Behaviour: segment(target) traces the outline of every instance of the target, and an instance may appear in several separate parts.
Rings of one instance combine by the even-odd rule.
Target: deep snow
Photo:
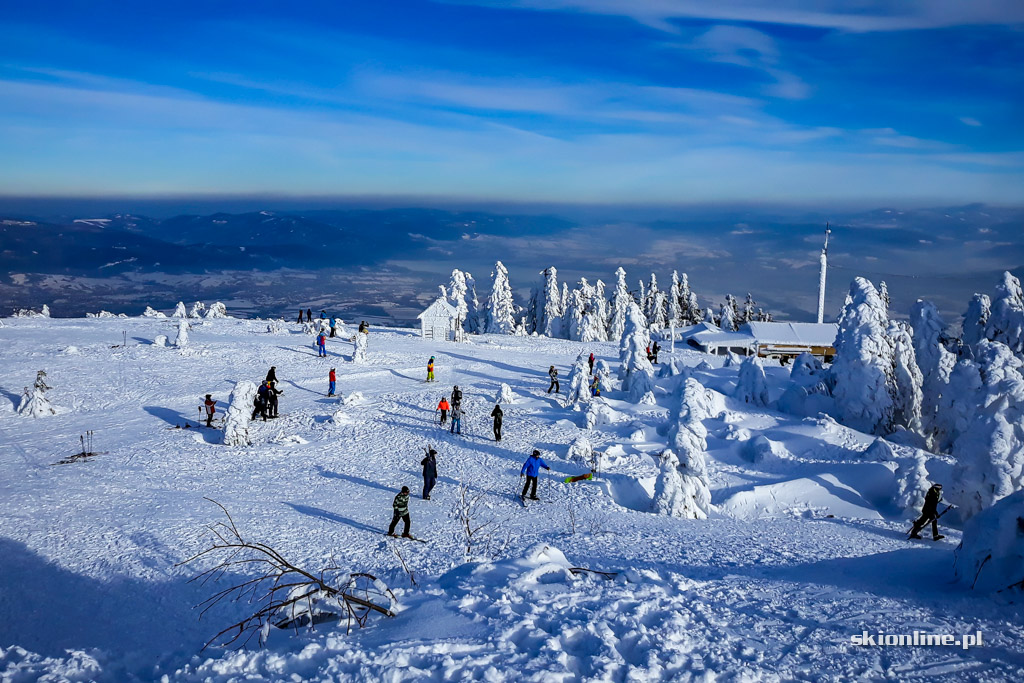
[[[655,379],[655,405],[626,403],[624,393],[603,389],[604,400],[571,409],[546,391],[549,364],[563,375],[584,348],[617,368],[617,344],[487,335],[458,344],[423,341],[413,329],[371,330],[366,363],[352,363],[353,343],[331,338],[325,360],[295,323],[269,334],[267,321],[195,319],[185,349],[150,344],[159,334],[174,339],[177,320],[143,317],[126,319],[7,319],[0,335],[0,545],[0,675],[5,680],[282,680],[678,680],[1023,679],[1021,606],[955,582],[953,563],[960,532],[943,524],[944,542],[908,542],[893,466],[865,453],[875,439],[828,419],[794,417],[732,399],[739,370],[687,349],[661,357],[691,368],[708,359],[714,367],[691,376],[718,393],[725,410],[705,420],[712,513],[706,521],[650,513],[660,454],[667,446],[682,375]],[[244,612],[245,604],[214,611],[200,622],[193,607],[214,589],[186,582],[199,569],[174,565],[205,546],[201,528],[220,514],[204,497],[224,503],[245,535],[273,546],[298,565],[318,570],[332,556],[348,568],[380,576],[399,596],[400,614],[349,635],[330,624],[297,634],[276,630],[263,650],[200,649],[207,639]],[[260,381],[273,364],[280,379],[282,418],[250,426],[251,448],[224,446],[220,430],[195,429],[203,395],[212,392],[222,417],[236,381]],[[495,519],[494,560],[468,559],[453,507],[460,481],[484,496],[481,517]],[[849,637],[863,632],[984,634],[984,647],[855,647]],[[413,532],[428,544],[386,540],[392,497],[403,484],[411,487]],[[517,498],[520,464],[537,447],[553,470],[541,475],[540,502],[523,509]],[[44,368],[57,414],[34,419],[14,413],[22,392]],[[465,391],[464,436],[452,436],[434,425],[434,407],[455,383]],[[586,470],[566,453],[581,434],[604,454],[599,478],[569,485],[560,480]],[[429,502],[419,499],[419,460],[427,443],[438,449],[439,482]],[[515,394],[505,409],[503,442],[491,441],[489,413],[503,383]],[[789,385],[786,369],[766,366],[769,398],[775,402]],[[77,452],[86,430],[94,431],[94,457],[65,465],[53,464]],[[927,460],[930,476],[948,481],[951,458]],[[891,443],[891,450],[911,472],[920,452]],[[569,566],[619,572],[614,580],[566,571]],[[337,368],[339,397],[327,399],[327,370]],[[424,383],[429,356],[436,356],[436,383]],[[396,547],[415,574],[415,587],[401,567]],[[596,426],[585,431],[589,409]]]

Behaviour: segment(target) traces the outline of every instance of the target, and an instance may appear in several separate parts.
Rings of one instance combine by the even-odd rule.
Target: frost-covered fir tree
[[[364,363],[367,361],[368,335],[367,333],[356,333],[354,343],[353,362],[358,363]]]
[[[580,403],[588,403],[591,399],[590,389],[589,356],[588,351],[580,351],[570,371],[567,382],[568,386],[564,401],[565,407],[574,406]]]
[[[716,324],[716,319],[713,311],[711,307],[708,307],[704,312],[703,321],[712,324]]]
[[[895,506],[905,514],[917,514],[923,505],[926,491],[930,486],[930,476],[926,467],[926,457],[919,452],[911,461],[901,461],[895,473],[895,479],[896,485],[893,500]]]
[[[913,345],[912,332],[906,323],[893,321],[888,325],[887,334],[892,345],[893,363],[893,380],[890,390],[893,401],[893,426],[897,425],[917,434],[922,434],[921,416],[922,408],[922,390],[923,378],[917,363]]]
[[[680,300],[683,311],[682,324],[687,325],[697,324],[702,320],[703,312],[697,301],[696,293],[691,290],[688,280],[688,275],[684,272],[680,278]]]
[[[566,330],[568,339],[576,341],[582,340],[584,323],[585,303],[582,292],[578,289],[575,289],[570,292],[562,322],[562,326]]]
[[[606,285],[602,280],[598,279],[595,286],[594,296],[591,302],[591,305],[595,319],[591,325],[587,324],[588,329],[592,329],[595,336],[594,341],[609,341],[608,326],[608,322],[610,314],[609,303],[606,294]]]
[[[561,321],[564,310],[564,304],[561,298],[557,277],[557,269],[552,266],[545,269],[542,273],[542,278],[537,299],[538,333],[550,337],[557,338],[562,336]]]
[[[174,346],[180,349],[186,348],[189,343],[189,330],[190,326],[187,319],[180,319],[177,325],[177,333],[174,342]]]
[[[1024,352],[1024,297],[1019,280],[1008,272],[1004,272],[1002,280],[996,288],[985,330],[985,337],[992,341],[1003,343],[1018,355]]]
[[[667,317],[670,326],[680,327],[684,325],[684,309],[685,303],[681,289],[681,284],[677,270],[673,270],[670,290],[668,300],[668,306]]]
[[[648,327],[651,328],[655,327],[655,319],[660,318],[664,323],[664,314],[658,315],[657,295],[661,292],[658,285],[656,275],[652,272],[650,282],[642,299],[643,312],[648,322]],[[660,330],[664,325],[655,328]]]
[[[616,284],[612,299],[609,321],[609,340],[617,342],[621,340],[625,327],[626,313],[632,300],[628,290],[625,271],[620,266],[616,271]]]
[[[224,318],[228,317],[225,305],[220,302],[216,302],[210,306],[205,315],[205,318],[212,319]]]
[[[694,519],[706,519],[711,510],[711,500],[705,456],[707,431],[702,422],[713,415],[712,398],[705,388],[693,378],[686,378],[680,385],[678,406],[670,436],[671,448],[662,454],[662,464],[655,486],[655,494],[652,506],[653,510],[662,514]]]
[[[753,299],[752,295],[748,292],[744,303],[740,312],[739,320],[740,324],[752,322],[757,320],[756,307],[756,303]]]
[[[985,333],[990,314],[991,304],[988,295],[975,293],[972,298],[963,317],[962,330],[962,343],[969,356],[973,356],[973,350],[981,340],[986,338]]]
[[[453,269],[448,289],[448,301],[456,310],[456,316],[463,329],[467,332],[472,332],[469,322],[469,307],[467,301],[467,295],[468,289],[465,274],[458,269]]]
[[[765,406],[770,402],[765,374],[760,361],[756,356],[747,356],[740,366],[736,387],[733,394],[735,399],[757,406]]]
[[[659,332],[665,329],[668,325],[666,315],[666,293],[658,291],[653,298],[652,318],[650,326],[651,330]]]
[[[620,367],[619,376],[622,381],[622,389],[629,393],[629,400],[635,403],[652,403],[654,385],[653,366],[646,356],[650,341],[645,319],[638,305],[631,301],[626,312],[625,328],[620,343]]]
[[[172,315],[173,318],[186,318],[187,314],[185,304],[180,300],[176,305],[175,309]]]
[[[596,292],[594,292],[593,296],[585,303],[580,340],[584,342],[607,341],[607,334],[604,320]]]
[[[956,362],[956,357],[944,347],[942,342],[945,326],[936,307],[931,302],[919,299],[911,308],[910,317],[910,324],[913,330],[913,342],[916,359],[922,375],[922,389],[921,420],[923,433],[930,448],[934,448],[939,430],[937,422],[940,399],[948,387],[950,375]]]
[[[964,525],[961,545],[956,549],[955,574],[960,582],[974,591],[998,593],[1011,598],[1019,598],[1024,588],[1024,491],[1017,491],[972,518]]]
[[[507,270],[501,261],[497,261],[492,276],[492,284],[491,293],[488,299],[486,318],[487,322],[485,332],[493,334],[513,334],[515,330],[515,314],[516,308],[512,296]]]
[[[891,430],[894,407],[890,388],[893,384],[894,363],[891,343],[887,337],[888,319],[882,300],[874,286],[865,278],[857,277],[851,285],[847,303],[840,317],[835,345],[836,352],[832,367],[835,384],[833,393],[842,423],[857,430],[878,434],[888,434]]]
[[[485,326],[486,311],[480,305],[476,288],[475,280],[469,272],[464,272],[466,288],[467,320],[466,332],[471,333],[481,333]]]
[[[878,292],[887,316],[891,306],[891,300],[888,291],[886,281],[880,281]]]
[[[243,380],[236,383],[229,398],[230,403],[226,415],[223,436],[223,444],[230,446],[247,446],[251,444],[249,433],[250,420],[257,391],[256,385],[252,381]]]
[[[202,318],[205,311],[206,311],[206,307],[204,303],[199,301],[195,301],[189,313],[188,318]]]
[[[726,302],[721,304],[719,314],[719,327],[724,331],[736,331],[736,326],[735,315],[731,295],[726,295]]]
[[[978,407],[979,393],[982,389],[982,383],[980,369],[976,363],[968,359],[964,359],[955,365],[950,374],[948,386],[939,398],[935,423],[936,433],[933,440],[937,452],[949,453],[956,441],[972,423]]]
[[[143,317],[160,318],[164,318],[168,317],[163,313],[158,311],[147,305],[147,306],[142,315]]]
[[[32,388],[25,387],[21,400],[17,408],[17,413],[35,418],[53,415],[56,411],[44,394],[52,388],[47,385],[45,380],[47,375],[44,370],[39,370]]]

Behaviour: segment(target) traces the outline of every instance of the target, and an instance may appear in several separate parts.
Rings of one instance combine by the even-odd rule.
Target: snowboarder
[[[404,521],[404,530],[402,536],[407,538],[411,538],[410,532],[409,497],[410,490],[407,486],[403,486],[400,492],[395,497],[393,503],[393,518],[389,527],[388,532],[388,536],[395,536],[395,529],[399,520]]]
[[[591,353],[590,352],[588,361],[589,363],[589,370],[592,375],[593,371],[595,362],[595,357],[593,353]]]
[[[462,393],[458,386],[454,385],[451,397],[451,404],[453,409],[461,406]]]
[[[447,421],[448,411],[451,408],[446,398],[442,397],[437,407],[437,410],[440,411],[440,424],[443,428]]]
[[[255,396],[253,401],[254,409],[250,419],[253,420],[258,416],[262,417],[263,421],[267,421],[267,406],[265,396],[261,393],[258,392]]]
[[[423,491],[423,500],[430,500],[430,493],[436,484],[437,474],[437,466],[436,459],[437,453],[434,449],[427,447],[425,458],[421,460],[423,480],[424,480]]]
[[[217,401],[212,399],[211,394],[206,394],[204,404],[207,417],[206,426],[212,428],[212,423],[213,417],[216,411],[215,406]]]
[[[297,322],[301,324],[303,321],[303,310],[301,309],[300,308]]]
[[[526,475],[526,481],[522,491],[521,498],[526,498],[528,489],[532,487],[532,491],[529,497],[532,500],[540,500],[537,496],[537,479],[541,467],[550,471],[550,467],[540,458],[540,451],[534,449],[531,455],[524,463],[521,470],[521,478]]]
[[[453,405],[451,412],[451,422],[450,433],[461,435],[461,421],[463,414],[460,405]]]
[[[307,308],[306,313],[306,318],[307,322],[312,322],[312,313],[311,309]]]
[[[336,375],[335,368],[331,368],[329,372],[329,388],[328,397],[333,397],[335,393],[336,387]]]
[[[596,397],[600,397],[600,387],[599,376],[594,373],[591,385],[591,392],[592,396]]]
[[[658,364],[658,356],[661,349],[660,345],[656,340],[651,348],[653,359],[653,364]]]
[[[503,416],[503,412],[499,404],[496,404],[491,414],[494,420],[493,425],[493,429],[495,440],[500,443],[501,440],[501,436]]]
[[[268,372],[265,379],[266,382],[270,382],[277,383],[278,380],[276,376],[276,366],[272,366]]]
[[[326,346],[326,336],[324,332],[320,332],[317,338],[318,352],[318,357],[327,357]]]
[[[548,373],[551,380],[547,393],[551,393],[552,389],[554,389],[556,393],[560,393],[560,388],[558,378],[558,372],[556,368],[552,365],[549,369]]]
[[[430,382],[434,381],[434,356],[431,356],[428,362],[427,367],[427,379],[426,381]]]
[[[910,537],[914,539],[921,539],[919,532],[922,529],[931,521],[934,541],[938,541],[945,537],[938,533],[937,522],[938,515],[937,510],[938,503],[942,500],[942,485],[937,483],[932,485],[926,494],[921,516],[914,524]]]

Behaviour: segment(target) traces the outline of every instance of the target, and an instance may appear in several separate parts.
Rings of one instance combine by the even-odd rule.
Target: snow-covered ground
[[[563,376],[584,347],[617,368],[615,344],[487,335],[459,344],[424,342],[413,329],[372,329],[366,364],[351,363],[352,343],[329,339],[327,359],[318,358],[311,337],[292,324],[271,335],[266,322],[225,319],[194,321],[186,349],[154,346],[158,334],[174,340],[177,322],[170,319],[6,319],[0,330],[0,422],[0,679],[5,680],[516,680],[1024,680],[1024,625],[1020,605],[955,583],[953,563],[960,532],[943,525],[946,540],[907,542],[908,515],[893,504],[896,487],[892,466],[864,454],[875,439],[822,418],[803,419],[733,401],[737,367],[695,371],[693,377],[719,393],[724,410],[704,421],[713,512],[708,520],[683,520],[649,512],[679,377],[658,379],[657,405],[626,404],[624,394],[607,391],[605,419],[589,431],[583,414],[545,393],[549,364]],[[350,633],[331,623],[298,633],[274,630],[263,650],[200,649],[212,635],[253,608],[235,603],[199,616],[195,607],[217,588],[187,582],[201,567],[177,564],[208,545],[202,527],[221,518],[206,497],[224,504],[245,536],[273,546],[295,564],[317,571],[333,559],[351,571],[371,572],[389,585],[398,598],[397,614]],[[223,446],[220,430],[196,429],[203,395],[211,392],[223,410],[237,380],[260,381],[273,364],[283,390],[280,419],[253,423],[251,448]],[[861,647],[850,641],[862,633],[984,634],[978,647]],[[469,557],[455,508],[460,483],[482,498],[475,519],[493,522],[494,534]],[[393,496],[403,484],[412,488],[412,530],[424,544],[385,538]],[[35,419],[14,413],[23,388],[43,369],[57,414]],[[517,497],[520,465],[535,447],[553,469],[541,475],[540,502],[522,508]],[[568,447],[582,433],[605,455],[599,478],[567,485],[561,479],[587,470],[567,457]],[[443,432],[433,421],[435,405],[456,384],[465,390],[464,435]],[[427,443],[438,450],[439,481],[430,501],[420,500],[420,458]],[[517,401],[505,405],[504,440],[490,439],[490,410],[503,382],[510,386]],[[789,372],[766,367],[771,400],[781,396]],[[56,465],[81,450],[80,436],[91,430],[95,457]],[[691,368],[709,357],[685,349],[673,357]],[[951,460],[931,458],[931,476],[948,476]],[[325,397],[330,367],[337,368],[339,397]],[[613,578],[567,571],[572,566],[618,573]],[[436,356],[436,383],[424,383],[430,355]],[[893,454],[911,463],[913,449],[892,444]]]

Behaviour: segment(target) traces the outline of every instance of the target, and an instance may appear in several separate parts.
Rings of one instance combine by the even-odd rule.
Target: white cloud
[[[960,121],[964,124],[968,126],[974,127],[978,127],[982,126],[982,123],[976,119],[971,117],[960,117]]]

